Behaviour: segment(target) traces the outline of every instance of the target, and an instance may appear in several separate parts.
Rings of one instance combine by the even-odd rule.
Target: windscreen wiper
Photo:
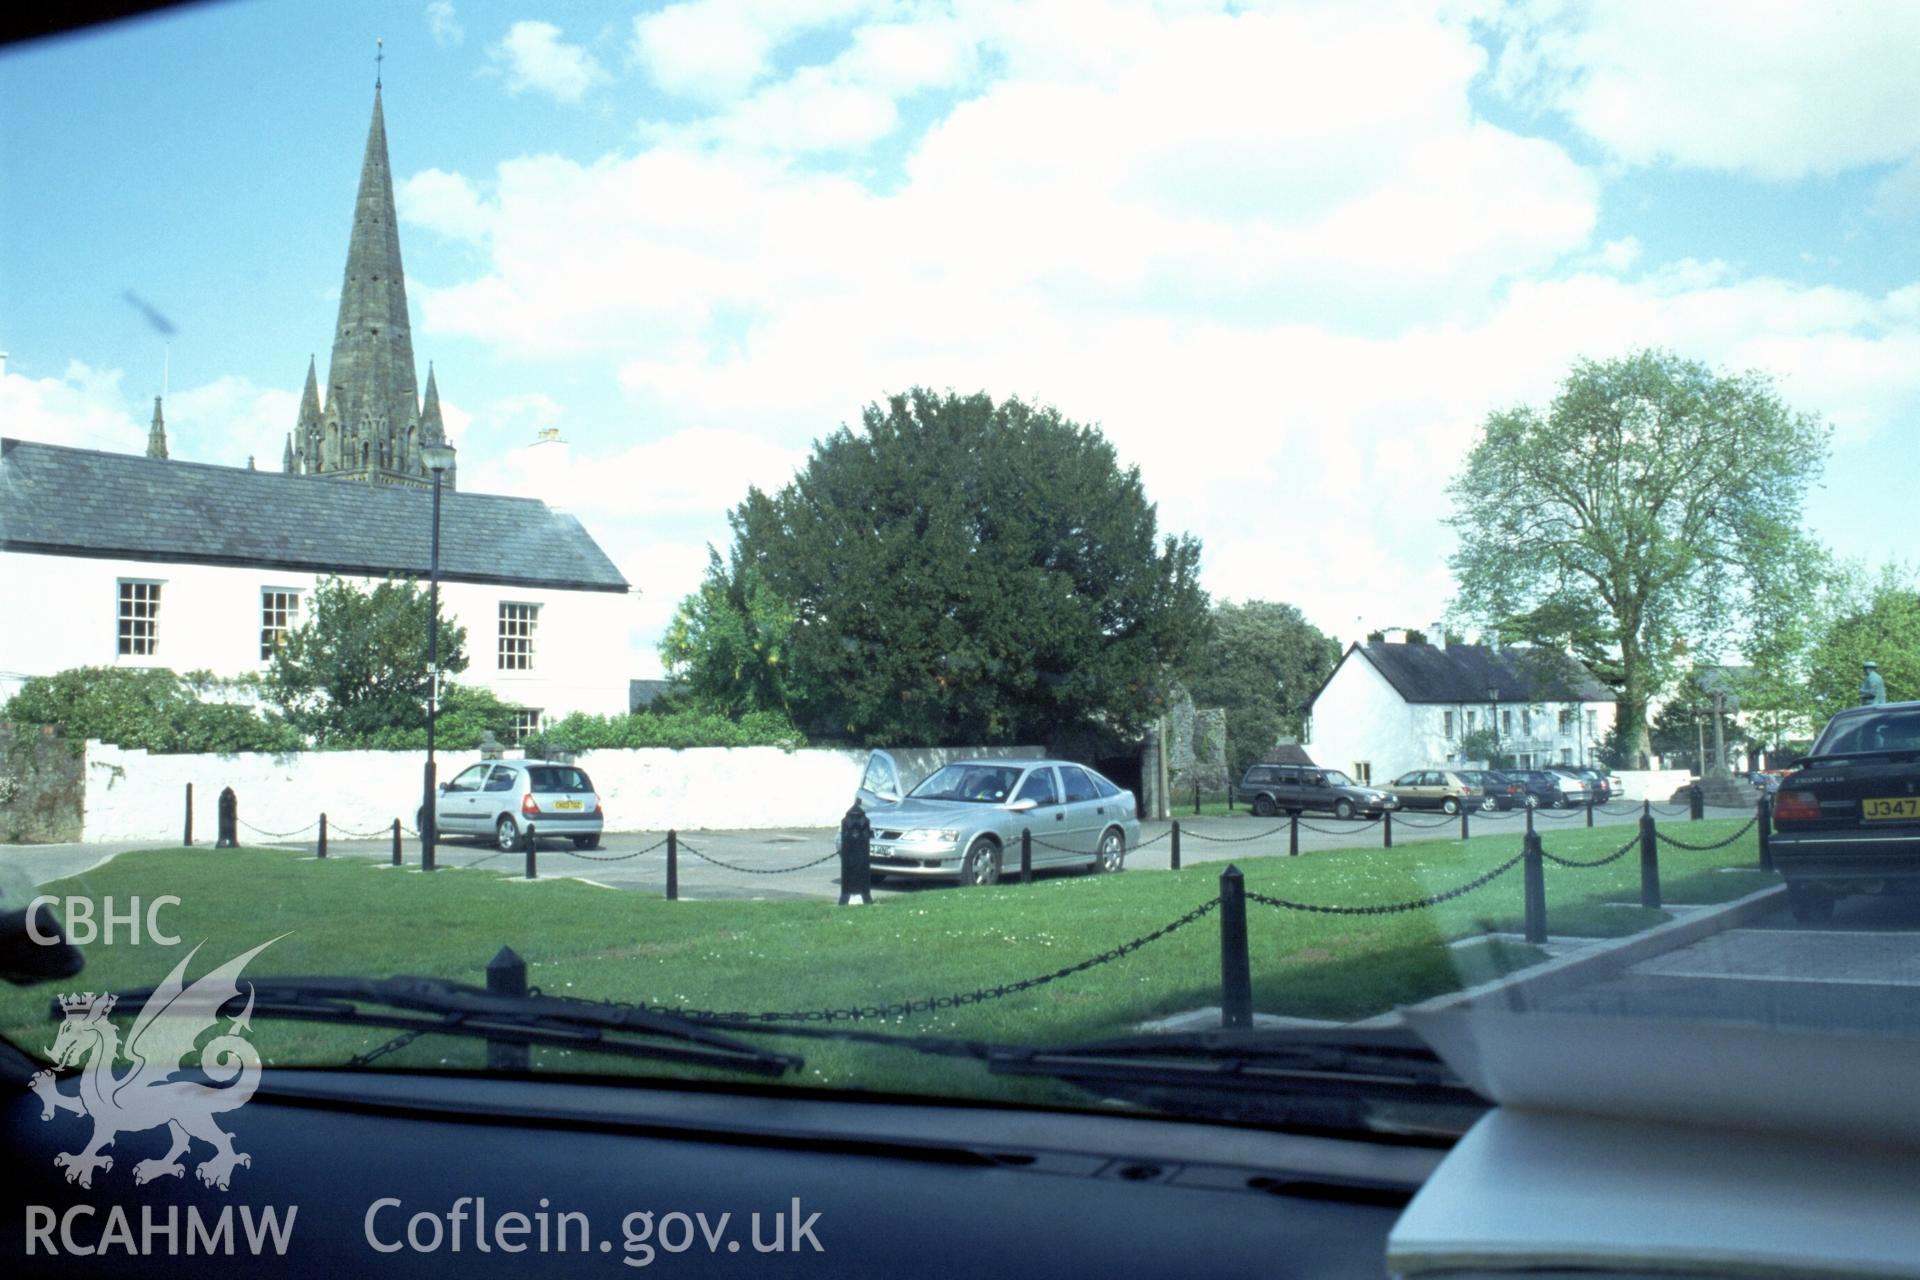
[[[251,998],[253,1016],[336,1024],[388,1027],[404,1033],[460,1036],[507,1044],[554,1047],[724,1069],[775,1077],[800,1068],[804,1059],[743,1042],[683,1018],[626,1005],[539,994],[505,995],[433,977],[397,976],[384,979],[324,976],[247,979],[247,990],[227,1001],[222,1014],[237,1015]],[[117,993],[120,1007],[127,1012],[144,1005],[156,990],[150,987]],[[65,1016],[57,999],[51,1006],[52,1017]]]
[[[1408,1129],[1405,1119],[1381,1122],[1390,1113],[1403,1118],[1410,1109],[1437,1109],[1468,1121],[1488,1106],[1417,1037],[1405,1027],[1344,1027],[1145,1034],[1050,1048],[1001,1048],[988,1054],[988,1068],[998,1074],[1049,1076],[1101,1095],[1173,1110],[1342,1128]],[[1452,1121],[1430,1126],[1436,1131],[1451,1131]]]

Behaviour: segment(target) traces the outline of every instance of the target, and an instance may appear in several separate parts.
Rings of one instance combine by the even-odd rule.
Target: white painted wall
[[[0,599],[8,600],[11,617],[0,629],[0,699],[11,696],[25,678],[83,666],[165,667],[176,671],[209,670],[224,678],[266,670],[259,656],[262,588],[296,589],[309,601],[320,575],[308,572],[0,552]],[[633,667],[628,645],[635,596],[620,593],[441,583],[442,618],[466,627],[469,668],[458,680],[486,687],[513,705],[539,708],[552,720],[576,710],[616,715],[627,711],[627,683]],[[125,579],[162,582],[157,653],[150,657],[120,656],[117,651],[118,582]],[[503,600],[540,605],[531,672],[498,670],[498,609]]]
[[[217,834],[218,793],[232,785],[238,799],[242,843],[266,841],[259,833],[303,832],[325,811],[334,835],[385,830],[397,816],[411,830],[421,798],[424,752],[360,751],[217,755],[159,755],[88,742],[83,841],[180,840],[184,823],[185,785],[194,784],[195,841],[210,842]],[[869,754],[863,750],[753,748],[605,750],[581,754],[576,761],[593,779],[612,831],[645,831],[836,826],[852,802]],[[946,760],[984,756],[1037,759],[1041,747],[909,749],[893,753],[909,788]],[[448,752],[439,754],[439,776],[443,781],[478,759],[474,755]]]

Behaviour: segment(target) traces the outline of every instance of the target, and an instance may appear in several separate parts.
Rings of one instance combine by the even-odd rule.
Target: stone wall
[[[1196,709],[1190,697],[1181,692],[1172,702],[1165,720],[1168,777],[1172,803],[1198,785],[1203,792],[1222,792],[1228,783],[1226,719],[1224,709]]]
[[[65,739],[33,727],[0,723],[0,842],[15,843],[67,842],[81,838],[84,792],[82,758]]]

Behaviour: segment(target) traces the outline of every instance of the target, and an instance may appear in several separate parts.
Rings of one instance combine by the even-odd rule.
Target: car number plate
[[[583,802],[576,800],[560,800],[555,806],[557,810],[579,810],[583,808]]]
[[[1920,820],[1920,796],[1867,798],[1862,801],[1862,815],[1865,820]]]

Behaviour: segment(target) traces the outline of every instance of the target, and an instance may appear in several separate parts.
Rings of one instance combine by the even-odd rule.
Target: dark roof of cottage
[[[430,563],[431,491],[143,457],[0,438],[0,545],[11,551],[104,558],[267,567],[356,576],[426,577]],[[449,492],[442,495],[440,576],[445,580],[623,592],[629,583],[575,518],[532,498]]]
[[[1496,649],[1478,645],[1450,645],[1446,647],[1417,643],[1369,643],[1353,645],[1347,656],[1361,653],[1408,703],[1445,704],[1489,702],[1489,690],[1497,690],[1500,702],[1617,702],[1617,693],[1594,678],[1584,665],[1566,655],[1543,649]]]

